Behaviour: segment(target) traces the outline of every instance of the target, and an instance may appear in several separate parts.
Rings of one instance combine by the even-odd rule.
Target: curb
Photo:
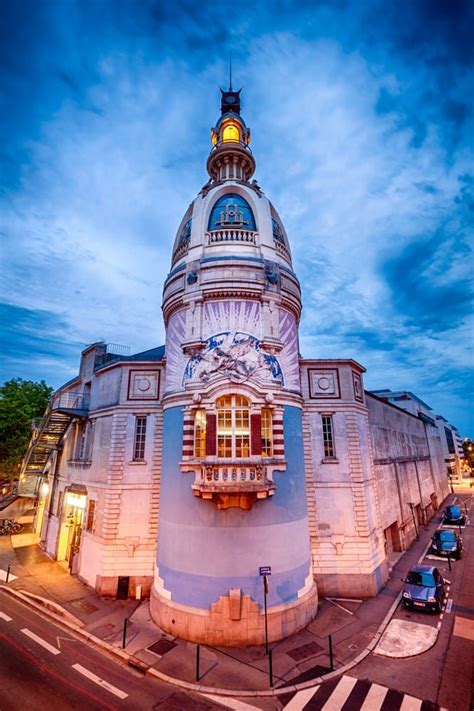
[[[170,676],[151,667],[146,670],[146,674],[157,678],[164,682],[190,691],[227,697],[274,697],[311,688],[346,673],[364,660],[374,650],[398,606],[402,597],[402,591],[400,591],[383,619],[370,643],[355,658],[338,669],[309,681],[274,689],[258,690],[226,689],[206,686],[178,679]],[[133,656],[113,646],[83,629],[74,622],[66,619],[66,615],[75,620],[71,614],[52,601],[47,601],[48,604],[41,604],[36,600],[45,601],[45,599],[35,595],[18,591],[4,584],[0,584],[0,589],[18,598],[51,617],[57,622],[96,646],[119,658],[122,662],[131,663],[135,668],[140,662]],[[418,563],[422,561],[431,544],[431,540],[420,557]],[[59,608],[61,613],[54,609]]]

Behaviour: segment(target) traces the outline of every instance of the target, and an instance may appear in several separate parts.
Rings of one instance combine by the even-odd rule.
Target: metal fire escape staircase
[[[33,434],[26,453],[22,463],[18,492],[20,496],[38,496],[39,481],[44,476],[46,467],[52,453],[56,450],[73,419],[87,417],[89,409],[89,396],[83,393],[67,392],[54,397],[39,424],[33,423]]]

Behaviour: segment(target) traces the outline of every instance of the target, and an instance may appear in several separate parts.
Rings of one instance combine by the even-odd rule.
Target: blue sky
[[[129,345],[134,353],[164,342],[160,296],[175,233],[185,209],[207,179],[205,162],[209,149],[209,130],[219,115],[219,87],[226,84],[228,52],[233,51],[234,85],[243,86],[243,116],[251,129],[259,183],[280,212],[291,241],[295,267],[303,287],[304,309],[299,342],[304,357],[353,357],[366,366],[365,387],[412,390],[466,434],[474,435],[472,412],[473,318],[471,289],[474,203],[473,130],[473,4],[463,0],[331,1],[238,3],[159,2],[155,0],[3,0],[0,34],[1,101],[0,214],[3,248],[1,294],[3,356],[0,377],[43,378],[55,387],[76,374],[80,348],[96,340]]]

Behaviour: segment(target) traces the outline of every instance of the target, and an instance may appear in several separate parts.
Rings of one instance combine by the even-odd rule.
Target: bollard
[[[124,649],[126,645],[126,637],[128,618],[125,618],[124,621],[123,634],[122,645],[122,649]]]
[[[334,671],[334,665],[333,652],[332,639],[332,635],[328,635],[329,649],[330,667],[330,671]]]
[[[10,569],[10,563],[7,568],[6,579],[6,583],[10,582],[9,581]]]
[[[449,551],[448,554],[448,566],[450,571],[452,570],[451,563],[451,557]]]
[[[269,666],[269,671],[270,687],[273,687],[273,676],[272,657],[272,651],[270,648],[268,652]]]
[[[200,646],[201,645],[197,644],[196,651],[196,676],[195,678],[197,683],[200,679]]]

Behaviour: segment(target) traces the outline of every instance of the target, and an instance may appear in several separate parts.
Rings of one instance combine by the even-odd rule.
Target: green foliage
[[[53,389],[43,381],[37,382],[16,378],[6,382],[0,386],[0,476],[12,477],[17,476],[32,433],[31,426],[33,419],[42,417],[48,405]]]

